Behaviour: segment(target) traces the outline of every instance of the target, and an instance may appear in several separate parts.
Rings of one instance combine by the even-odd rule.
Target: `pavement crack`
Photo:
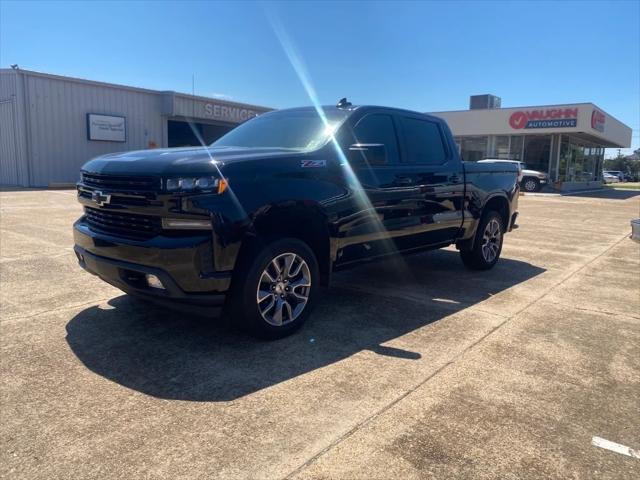
[[[532,300],[520,309],[504,319],[504,320],[461,351],[421,381],[371,415],[362,420],[355,425],[308,459],[282,478],[289,479],[301,472],[335,447],[350,437],[356,432],[378,418],[391,409],[401,401],[419,389],[450,366],[456,363],[466,354],[472,350],[486,339],[533,305],[541,300],[554,290],[596,261],[618,245],[623,241],[628,239],[628,235],[625,234],[622,238],[610,245],[600,253],[579,267],[572,271],[545,290],[544,292]]]
[[[114,297],[108,296],[90,301],[72,305],[58,307],[38,312],[27,316],[19,315],[7,318],[2,321],[2,325],[5,326],[8,324],[13,324],[36,317],[46,314],[56,312],[70,310],[88,305],[99,303],[103,302]]]
[[[640,320],[640,316],[635,315],[627,313],[616,312],[605,310],[591,308],[579,307],[571,304],[571,308],[581,311],[598,314],[617,317],[621,316],[626,317],[637,320]],[[567,306],[560,302],[548,302],[552,305],[561,306]]]

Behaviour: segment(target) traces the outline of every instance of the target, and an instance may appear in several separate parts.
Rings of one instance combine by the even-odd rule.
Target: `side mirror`
[[[359,144],[352,144],[348,150],[348,156],[349,162],[355,165],[383,165],[387,164],[387,152],[384,144]]]

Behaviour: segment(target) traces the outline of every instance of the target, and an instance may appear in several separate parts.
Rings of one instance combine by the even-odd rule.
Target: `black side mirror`
[[[387,164],[387,152],[384,144],[364,144],[359,143],[350,145],[348,152],[348,158],[350,162],[355,165],[383,165]]]

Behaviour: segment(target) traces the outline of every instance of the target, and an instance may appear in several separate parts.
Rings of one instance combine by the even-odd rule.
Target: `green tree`
[[[632,176],[637,181],[640,176],[640,148],[634,151],[634,156],[623,156],[619,150],[617,157],[610,159],[606,159],[604,162],[604,170],[610,170],[621,171]]]

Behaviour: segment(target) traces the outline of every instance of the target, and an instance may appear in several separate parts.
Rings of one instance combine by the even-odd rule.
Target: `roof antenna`
[[[352,103],[348,101],[346,97],[340,99],[336,106],[338,107],[336,108],[347,108],[352,106]]]

